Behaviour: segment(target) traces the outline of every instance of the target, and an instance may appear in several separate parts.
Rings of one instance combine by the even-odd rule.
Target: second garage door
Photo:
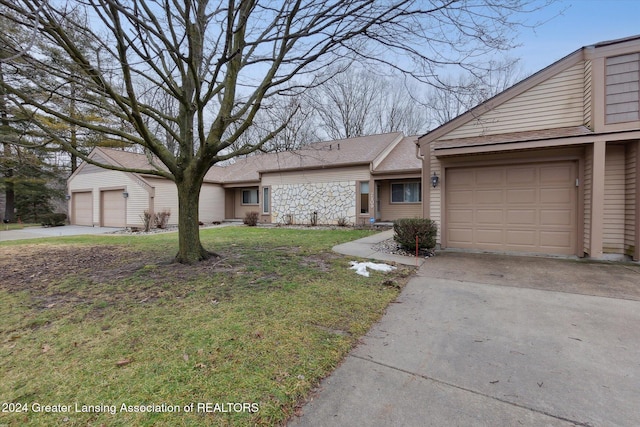
[[[450,247],[500,251],[514,251],[553,254],[572,254],[576,253],[577,219],[577,166],[575,162],[556,162],[552,163],[479,167],[449,168],[446,172],[445,186],[446,246]]]
[[[126,223],[125,217],[126,211],[125,199],[123,196],[123,190],[110,190],[101,192],[101,210],[102,226],[109,227],[124,227]]]
[[[74,192],[72,195],[72,225],[78,225],[89,226],[93,225],[93,199],[91,190],[86,192]]]

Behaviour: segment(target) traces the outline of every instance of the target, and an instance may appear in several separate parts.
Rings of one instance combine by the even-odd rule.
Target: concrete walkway
[[[465,261],[467,254],[428,258],[378,324],[374,326],[336,371],[322,382],[317,393],[301,410],[302,415],[291,420],[289,426],[634,426],[640,425],[640,311],[640,301],[605,294],[612,280],[640,286],[640,267],[632,265],[552,260],[544,258],[500,257],[485,254],[475,271],[457,271],[475,264]],[[369,258],[377,258],[376,253],[368,253],[361,242],[341,247],[350,248]],[[582,295],[582,282],[586,289],[604,288],[602,296]],[[540,279],[544,278],[547,288],[533,289],[526,285]],[[572,276],[575,283],[567,290],[564,285]],[[577,274],[586,268],[591,274]],[[560,284],[560,289],[553,289],[554,282]]]
[[[373,259],[407,265],[420,266],[425,262],[425,258],[419,257],[417,258],[383,253],[375,251],[372,246],[383,241],[393,238],[394,234],[394,230],[388,230],[354,241],[338,245],[333,247],[333,251],[341,254]]]
[[[71,225],[65,225],[67,226],[51,227],[29,227],[19,230],[0,230],[0,242],[4,241],[32,239],[48,237],[57,237],[77,235],[96,234],[105,234],[120,230],[122,228],[104,227],[76,226]]]

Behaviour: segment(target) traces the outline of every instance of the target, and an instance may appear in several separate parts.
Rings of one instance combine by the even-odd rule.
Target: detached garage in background
[[[423,157],[423,181],[434,183],[423,187],[423,216],[436,220],[440,226],[438,239],[441,247],[489,251],[587,256],[598,259],[640,259],[640,202],[638,177],[640,168],[640,35],[629,38],[600,43],[580,49],[462,115],[419,138],[420,151]]]
[[[177,188],[172,181],[152,175],[148,175],[104,169],[84,161],[68,180],[70,223],[76,225],[115,227],[140,227],[143,223],[142,217],[146,209],[151,212],[170,211],[169,224],[178,224]],[[137,169],[149,169],[149,163],[146,155],[96,147],[89,156],[97,162],[122,168]],[[205,222],[218,221],[224,218],[224,191],[218,183],[206,181],[201,189],[201,199],[206,203],[201,203],[199,218]]]

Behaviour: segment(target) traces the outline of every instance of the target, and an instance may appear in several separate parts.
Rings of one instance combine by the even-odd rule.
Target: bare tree
[[[354,71],[350,69],[338,73],[331,67],[326,75],[328,75],[326,82],[314,90],[307,98],[317,116],[318,124],[327,134],[330,139],[339,139],[357,137],[376,133],[376,115],[382,95],[382,79],[364,71]]]
[[[425,101],[423,102],[430,114],[430,123],[434,126],[439,126],[451,120],[470,109],[496,95],[526,77],[522,71],[517,60],[508,59],[500,62],[491,61],[485,73],[481,75],[460,75],[456,78],[446,77],[441,79],[442,86],[429,88]]]
[[[148,150],[158,165],[149,169],[121,169],[157,175],[173,180],[177,186],[179,203],[179,249],[175,260],[189,264],[212,256],[201,245],[198,226],[199,193],[206,172],[216,163],[260,149],[287,126],[287,122],[277,123],[260,139],[228,150],[251,126],[258,112],[269,107],[274,95],[302,91],[304,87],[289,84],[295,76],[302,83],[325,67],[343,60],[378,63],[426,82],[432,81],[439,66],[451,64],[480,71],[482,54],[508,48],[521,13],[539,9],[540,2],[532,0],[387,0],[285,0],[278,2],[242,0],[215,1],[199,0],[70,0],[63,2],[35,0],[0,0],[6,18],[22,28],[35,28],[41,43],[59,46],[68,60],[76,64],[79,72],[70,76],[67,68],[45,63],[37,46],[16,46],[16,51],[25,53],[20,64],[10,60],[4,65],[14,67],[31,86],[29,91],[3,83],[8,99],[19,106],[33,108],[41,116],[48,116]],[[82,102],[96,106],[129,127],[118,127],[87,121],[54,107],[49,101],[53,95],[69,97],[82,96]],[[90,162],[86,155],[44,123],[39,123],[42,133],[71,153]],[[159,108],[152,102],[154,90],[163,91],[172,102],[170,111]],[[92,17],[90,26],[71,21],[76,8]],[[59,90],[71,80],[84,90],[75,94]],[[99,48],[85,53],[82,42],[89,40]],[[34,76],[45,68],[50,78],[42,80]],[[164,142],[174,140],[177,148],[171,151]]]

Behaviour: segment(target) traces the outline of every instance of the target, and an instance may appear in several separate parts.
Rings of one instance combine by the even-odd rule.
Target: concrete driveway
[[[640,419],[640,265],[599,263],[554,259],[457,253],[442,253],[426,262],[385,315],[336,371],[323,382],[315,396],[301,409],[302,415],[290,421],[289,426],[572,426],[639,426]]]
[[[0,241],[32,239],[46,237],[56,237],[89,234],[104,234],[120,230],[122,228],[104,227],[76,226],[71,225],[65,225],[67,226],[51,227],[30,227],[19,230],[0,230]]]

